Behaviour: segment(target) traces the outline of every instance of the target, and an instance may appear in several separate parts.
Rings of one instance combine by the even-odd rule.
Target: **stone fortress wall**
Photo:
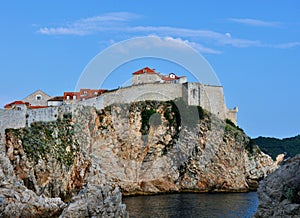
[[[98,109],[102,109],[105,107],[115,103],[130,103],[138,101],[153,100],[162,101],[173,100],[176,98],[182,97],[182,84],[169,84],[155,83],[151,84],[147,83],[145,84],[135,85],[118,89],[110,92],[106,92],[95,98],[85,100],[77,103],[87,106],[93,106]]]
[[[98,97],[79,102],[79,104],[87,106],[93,106],[98,109],[102,109],[105,107],[114,103],[131,103],[137,101],[153,100],[162,101],[173,100],[177,98],[183,98],[189,105],[200,106],[216,115],[221,119],[231,119],[235,123],[237,123],[237,108],[232,110],[228,109],[225,103],[224,99],[223,86],[217,86],[205,85],[200,83],[196,83],[188,82],[189,83],[179,84],[154,83],[150,83],[135,85],[128,87],[118,89],[114,91],[104,93]]]
[[[0,109],[0,145],[2,141],[3,142],[5,133],[5,129],[10,128],[22,128],[30,126],[33,122],[43,121],[45,122],[54,121],[58,119],[59,117],[62,118],[63,114],[67,112],[71,112],[76,105],[62,105],[64,106],[56,107],[51,107],[31,110],[6,110]]]
[[[183,84],[163,83],[151,83],[135,85],[114,90],[104,93],[97,97],[74,103],[69,105],[65,105],[58,107],[52,107],[30,110],[0,110],[0,133],[3,137],[5,128],[20,128],[30,126],[31,123],[39,121],[53,121],[58,119],[65,112],[71,111],[73,107],[78,105],[93,106],[97,109],[102,109],[105,107],[115,103],[131,103],[137,101],[153,100],[162,101],[173,100],[181,97],[190,105],[198,105],[213,113],[223,120],[227,118],[231,119],[236,125],[237,121],[236,117],[237,113],[237,107],[230,111],[227,107],[224,101],[223,86],[212,86],[199,83],[188,82]]]

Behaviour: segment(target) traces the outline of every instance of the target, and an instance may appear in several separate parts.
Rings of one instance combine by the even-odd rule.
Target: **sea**
[[[156,218],[160,217],[185,218],[226,218],[249,218],[253,216],[258,206],[257,192],[250,192],[248,193],[185,193],[169,194],[149,196],[144,196],[124,197],[123,200],[129,213],[129,217],[136,218]]]

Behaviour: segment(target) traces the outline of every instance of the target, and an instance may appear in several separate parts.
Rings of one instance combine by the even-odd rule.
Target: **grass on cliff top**
[[[70,123],[71,119],[71,114],[65,114],[62,120],[53,121],[49,122],[36,122],[31,124],[31,127],[28,127],[20,129],[6,129],[6,135],[12,134],[15,140],[21,140],[24,151],[26,154],[28,159],[32,161],[36,164],[38,163],[40,159],[46,159],[51,156],[58,160],[62,164],[69,167],[73,164],[76,153],[79,149],[79,146],[76,140],[73,139],[74,131],[73,127]]]
[[[244,131],[244,130],[234,124],[230,119],[226,119],[225,122],[225,133],[224,138],[225,136],[226,134],[230,134],[234,135],[235,139],[238,140],[243,140],[244,137],[248,138],[247,142],[245,146],[245,149],[250,153],[248,154],[254,155],[260,153],[261,153],[261,151],[254,141],[247,136]],[[224,140],[226,139],[222,139]]]

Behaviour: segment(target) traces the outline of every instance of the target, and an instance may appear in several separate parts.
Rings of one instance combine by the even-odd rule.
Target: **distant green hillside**
[[[260,147],[260,148],[263,152],[268,154],[275,160],[277,155],[286,152],[286,156],[288,157],[292,157],[300,153],[300,135],[294,137],[281,139],[265,137],[259,137],[252,140]]]

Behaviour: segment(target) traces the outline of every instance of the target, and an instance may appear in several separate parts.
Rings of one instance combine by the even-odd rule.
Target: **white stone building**
[[[150,83],[177,83],[181,84],[187,82],[186,76],[182,76],[180,77],[174,74],[175,73],[171,73],[168,75],[163,75],[159,73],[158,73],[153,69],[148,68],[150,67],[146,67],[142,69],[137,71],[132,74],[132,85],[136,85]]]
[[[22,99],[23,102],[27,102],[31,105],[29,106],[45,106],[45,108],[48,104],[47,101],[52,97],[47,94],[44,92],[40,90],[38,90],[34,92],[26,97],[27,98]]]

